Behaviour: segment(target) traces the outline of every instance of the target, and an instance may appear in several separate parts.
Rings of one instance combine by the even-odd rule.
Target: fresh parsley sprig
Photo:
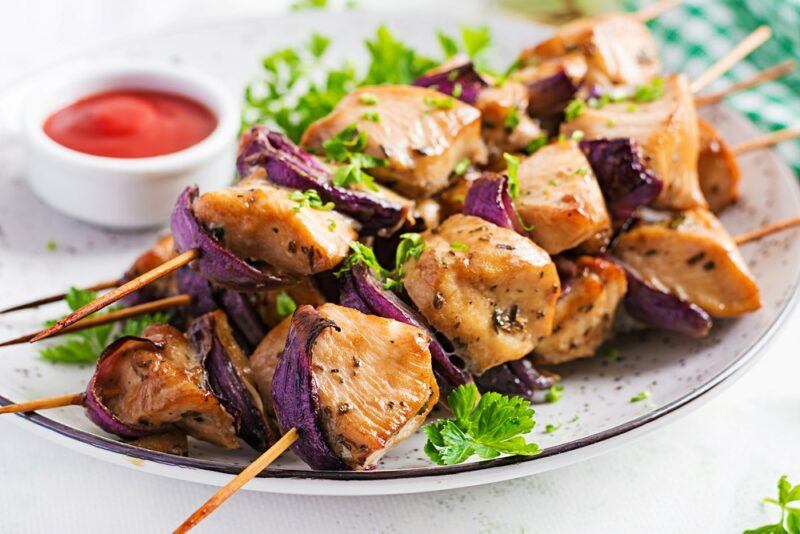
[[[355,123],[348,126],[323,143],[326,160],[342,164],[334,173],[332,177],[332,183],[337,186],[344,187],[352,185],[361,185],[373,191],[378,191],[373,178],[364,169],[387,166],[388,162],[383,159],[374,157],[365,153],[368,141],[366,132],[360,131]]]
[[[785,474],[778,481],[778,499],[765,498],[764,502],[779,506],[781,510],[781,516],[778,523],[763,526],[753,529],[746,530],[743,534],[800,534],[800,485],[792,486]],[[789,506],[793,503],[797,503],[797,506]]]
[[[139,336],[144,329],[151,324],[168,322],[171,315],[163,311],[150,315],[144,315],[132,318],[118,324],[103,325],[79,331],[66,335],[58,345],[49,346],[41,349],[39,354],[45,359],[52,362],[76,364],[93,363],[109,343],[123,336]],[[98,295],[94,292],[86,291],[71,287],[65,297],[70,310],[74,311],[95,300]],[[113,307],[94,315],[101,315],[119,309],[119,307]],[[46,327],[55,324],[55,320],[45,322]]]
[[[404,277],[404,264],[411,258],[418,259],[427,246],[420,233],[405,233],[400,235],[401,240],[397,247],[395,255],[395,268],[393,273],[385,281],[383,286],[387,289],[391,289],[399,292],[403,286],[402,281]]]
[[[448,403],[454,415],[454,419],[442,419],[426,425],[422,429],[428,439],[423,450],[433,462],[439,465],[451,465],[464,462],[475,454],[486,459],[494,458],[502,454],[527,455],[537,455],[541,450],[537,444],[526,442],[524,435],[531,431],[535,425],[534,411],[530,406],[530,402],[520,397],[508,397],[495,392],[486,392],[481,397],[475,384],[467,384],[458,387],[448,395]]]

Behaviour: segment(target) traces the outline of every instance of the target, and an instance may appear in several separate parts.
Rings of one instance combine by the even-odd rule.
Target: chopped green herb
[[[427,246],[419,233],[405,233],[400,235],[401,240],[397,247],[395,255],[395,269],[393,275],[387,278],[384,287],[388,289],[400,290],[402,287],[402,283],[404,276],[404,264],[411,258],[418,259]]]
[[[545,433],[550,434],[561,428],[562,424],[559,420],[556,424],[547,424],[545,428]]]
[[[339,277],[351,270],[352,266],[358,263],[362,263],[372,270],[375,275],[380,279],[388,277],[391,273],[381,266],[377,259],[373,250],[369,247],[357,241],[353,241],[349,245],[351,252],[342,264],[342,267],[333,274]]]
[[[507,165],[507,169],[506,174],[508,178],[508,192],[512,199],[516,198],[519,194],[520,188],[518,173],[520,163],[520,159],[517,157],[508,153],[504,153],[503,156]]]
[[[442,419],[424,426],[423,431],[428,438],[423,450],[433,462],[439,465],[450,465],[462,463],[475,454],[485,459],[497,457],[501,454],[534,455],[541,451],[537,444],[526,442],[524,436],[534,428],[534,411],[530,406],[530,402],[520,397],[508,397],[495,392],[486,392],[481,397],[475,384],[467,384],[458,387],[448,395],[448,403],[453,413],[454,419]]]
[[[366,133],[357,129],[357,124],[351,124],[323,143],[326,159],[333,162],[344,163],[333,174],[332,183],[337,186],[343,187],[360,184],[374,191],[378,190],[373,178],[362,170],[387,165],[387,161],[364,153],[368,142]]]
[[[453,108],[455,104],[455,101],[452,97],[446,96],[444,97],[424,97],[423,102],[428,106],[436,108],[442,110],[448,110]]]
[[[459,46],[455,39],[441,31],[437,31],[436,36],[443,53],[446,59],[448,59],[458,54],[459,52]]]
[[[638,110],[638,106],[637,105],[633,103],[629,103],[626,107],[626,111],[629,112],[634,112]]]
[[[52,252],[57,250],[58,246],[56,242],[51,240],[46,243],[46,248],[47,250]]]
[[[284,318],[294,313],[297,307],[297,305],[293,298],[287,293],[285,291],[281,291],[277,296],[275,302],[277,314],[282,318]]]
[[[637,102],[651,102],[662,98],[664,94],[664,80],[660,77],[655,77],[647,84],[640,85],[635,88],[634,93],[631,98]]]
[[[327,37],[317,33],[312,33],[310,41],[308,47],[310,52],[315,58],[319,58],[323,56],[327,50],[331,42],[331,39]]]
[[[309,10],[315,9],[319,10],[324,9],[328,6],[328,0],[296,0],[290,5],[290,9],[294,11]]]
[[[468,252],[469,250],[469,246],[462,242],[457,241],[453,241],[455,242],[450,243],[450,249],[457,252]]]
[[[461,83],[457,81],[454,85],[452,92],[452,96],[455,98],[460,98],[460,97],[463,93],[463,87]],[[457,74],[457,70],[452,72]]]
[[[557,179],[552,178],[548,180],[548,184],[555,187],[556,186],[560,185],[560,181]]]
[[[612,361],[616,361],[620,358],[620,353],[619,349],[611,347],[606,347],[601,355],[606,359]]]
[[[586,102],[581,99],[574,99],[570,101],[565,110],[565,121],[568,122],[573,120],[577,118],[582,114],[586,107]]]
[[[293,209],[293,211],[297,212],[304,208],[309,208],[326,211],[331,211],[334,207],[334,203],[332,202],[323,203],[319,193],[315,190],[309,189],[304,191],[294,190],[289,195],[289,199],[294,201],[298,204]]]
[[[571,134],[570,139],[575,142],[579,142],[584,139],[585,135],[583,131],[581,130],[576,130]]]
[[[337,226],[337,225],[336,221],[331,220],[328,226],[328,228],[330,231],[334,231]]]
[[[377,96],[371,93],[364,92],[359,95],[359,102],[364,105],[374,105],[378,103]]]
[[[630,402],[633,403],[639,402],[647,399],[650,398],[650,393],[647,391],[643,391],[639,393],[630,398]]]
[[[556,384],[551,386],[545,394],[545,400],[549,403],[554,403],[559,401],[563,396],[565,388],[562,384]]]
[[[151,324],[168,322],[171,314],[163,312],[159,312],[155,314],[133,317],[121,323],[103,325],[75,332],[64,336],[62,342],[57,345],[46,347],[40,350],[40,354],[43,358],[52,362],[76,364],[90,363],[95,361],[108,344],[124,335],[139,336],[144,329]],[[70,310],[74,311],[96,299],[97,293],[77,289],[73,287],[68,292],[65,298]],[[121,308],[115,306],[92,315],[102,315]],[[45,322],[46,327],[54,324],[55,320]]]
[[[789,504],[796,502],[800,503],[800,485],[792,486],[785,474],[778,481],[778,499],[768,498],[763,499],[763,502],[779,506],[781,510],[781,514],[779,522],[775,524],[763,526],[758,528],[745,530],[743,534],[796,534],[800,533],[800,505],[796,506],[789,506]]]
[[[615,126],[617,124],[615,119],[611,118],[613,119],[609,119],[606,123],[606,126],[610,128]]]
[[[573,175],[579,176],[583,176],[587,175],[589,171],[587,167],[580,167],[573,171]]]
[[[537,137],[531,141],[527,144],[524,150],[527,155],[531,155],[548,144],[548,138],[546,135],[542,135]]]
[[[368,112],[364,112],[361,116],[362,119],[367,120],[373,122],[380,122],[380,117],[378,113],[373,111],[366,111]]]
[[[520,121],[519,111],[516,107],[512,107],[509,111],[505,119],[504,123],[504,127],[508,130],[513,130],[519,125]]]
[[[459,176],[463,175],[470,166],[471,162],[469,158],[463,158],[458,161],[453,170],[453,173]]]

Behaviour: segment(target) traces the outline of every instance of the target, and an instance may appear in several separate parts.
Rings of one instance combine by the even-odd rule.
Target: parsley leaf
[[[791,503],[800,501],[800,485],[792,486],[785,474],[778,480],[778,499],[766,498],[764,502],[776,505],[781,508],[781,516],[779,522],[775,524],[767,525],[753,529],[746,530],[743,534],[763,534],[767,533],[784,534],[796,534],[800,533],[800,507],[796,506],[789,506]]]
[[[392,277],[388,278],[385,283],[385,288],[399,290],[402,286],[404,264],[411,258],[418,259],[427,246],[419,233],[405,233],[400,235],[401,240],[397,247],[395,255],[395,269]]]
[[[650,83],[637,86],[631,98],[636,102],[651,102],[662,98],[664,94],[664,84],[663,79],[659,77],[654,77]]]
[[[376,32],[374,39],[364,41],[371,60],[365,77],[358,85],[396,84],[408,84],[438,64],[438,62],[430,58],[423,56],[394,37],[387,27],[381,25]]]
[[[297,309],[297,305],[293,298],[289,294],[284,291],[282,291],[277,294],[275,304],[277,313],[282,319],[292,314]]]
[[[324,9],[328,7],[328,0],[296,0],[290,5],[290,9],[294,11],[309,10],[320,10]]]
[[[650,395],[649,391],[643,391],[639,393],[630,398],[630,403],[634,403],[643,401],[649,398],[651,396]]]
[[[334,273],[338,277],[350,271],[353,265],[361,262],[371,269],[376,276],[382,279],[389,276],[390,272],[381,266],[376,257],[373,249],[357,241],[353,241],[349,245],[351,252],[342,264],[342,267]]]
[[[423,100],[426,105],[432,107],[442,110],[448,110],[453,108],[455,104],[455,99],[446,95],[445,97],[439,97],[435,98],[431,97],[425,97]]]
[[[289,199],[294,201],[298,204],[292,210],[296,212],[299,211],[303,208],[311,208],[319,210],[328,211],[332,210],[335,204],[331,202],[323,203],[319,193],[315,190],[309,189],[304,191],[294,190],[289,195]]]
[[[433,462],[439,465],[451,465],[461,463],[476,454],[482,458],[494,458],[502,454],[534,455],[540,452],[539,446],[534,443],[528,443],[523,436],[534,428],[534,411],[530,406],[530,402],[520,397],[508,397],[495,392],[487,392],[478,400],[479,394],[475,384],[467,384],[458,387],[449,394],[448,401],[455,419],[444,419],[425,425],[422,429],[428,438],[423,450]]]
[[[144,315],[128,319],[121,323],[103,325],[75,332],[64,336],[59,344],[42,348],[39,354],[45,359],[52,362],[76,364],[91,363],[95,361],[108,344],[120,337],[127,336],[138,336],[149,324],[169,322],[170,314],[162,311],[152,315]],[[64,299],[73,312],[96,299],[97,293],[82,290],[71,287]],[[120,309],[119,307],[112,307],[93,315],[100,315]],[[54,324],[55,320],[45,322],[46,327]]]
[[[464,174],[470,166],[471,162],[469,158],[463,158],[458,161],[453,169],[453,174],[460,176],[464,175]]]
[[[463,242],[455,241],[451,243],[450,244],[450,249],[457,252],[468,252],[469,250],[469,246]]]
[[[568,104],[564,111],[565,115],[565,121],[568,122],[574,120],[582,114],[586,107],[586,102],[581,99],[572,99]]]
[[[348,126],[338,133],[324,142],[323,147],[327,160],[344,164],[333,173],[332,183],[337,186],[344,187],[360,184],[373,191],[379,191],[372,176],[364,172],[363,169],[385,166],[389,164],[383,159],[374,157],[364,152],[368,142],[366,133],[358,130],[356,123]]]
[[[520,163],[520,159],[519,158],[508,153],[504,153],[503,156],[507,165],[507,169],[506,173],[508,178],[508,192],[512,199],[516,198],[518,196],[520,188],[520,184],[518,175],[518,171]]]
[[[531,141],[525,146],[524,150],[527,155],[531,155],[548,144],[548,138],[545,134],[535,138]]]
[[[519,112],[516,107],[512,107],[509,111],[504,121],[504,127],[508,130],[513,130],[519,125],[520,121]]]

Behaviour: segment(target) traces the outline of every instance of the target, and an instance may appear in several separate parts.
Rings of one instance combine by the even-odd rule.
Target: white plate
[[[289,453],[246,487],[255,490],[302,494],[370,495],[430,491],[500,481],[544,471],[591,457],[675,419],[707,399],[751,365],[792,304],[800,275],[800,242],[793,231],[744,247],[743,253],[760,285],[764,307],[737,321],[720,321],[708,338],[698,341],[660,333],[638,334],[615,342],[623,358],[616,363],[597,358],[560,367],[566,391],[561,402],[537,406],[537,427],[532,436],[545,450],[534,458],[504,458],[449,467],[434,467],[420,451],[425,438],[418,434],[391,450],[378,470],[367,473],[312,472]],[[76,284],[88,284],[119,275],[133,258],[152,241],[153,234],[122,234],[98,230],[53,213],[33,197],[20,175],[21,155],[13,150],[0,151],[0,307]],[[107,49],[81,61],[105,58],[162,58],[196,67],[215,75],[237,92],[258,70],[260,57],[269,51],[305,40],[312,30],[335,37],[330,56],[363,60],[362,40],[385,21],[399,37],[426,51],[436,52],[434,29],[457,29],[457,20],[440,15],[352,13],[306,13],[273,19],[244,20],[151,36]],[[25,427],[63,445],[99,458],[155,474],[219,485],[255,457],[249,448],[228,454],[194,441],[188,459],[134,449],[103,433],[87,421],[79,408],[65,408],[14,419]],[[800,195],[793,173],[772,152],[762,151],[742,157],[744,201],[724,214],[723,221],[733,234],[800,213]],[[53,365],[38,358],[34,347],[22,346],[5,350],[0,359],[0,395],[15,402],[81,391],[92,369]],[[490,20],[499,58],[512,58],[521,47],[541,39],[548,30],[523,22],[499,18]],[[37,328],[41,321],[63,311],[55,306],[0,318],[0,339]],[[756,129],[742,117],[719,107],[708,114],[729,141],[736,142],[758,135]],[[14,111],[24,93],[23,85],[3,95],[4,112]],[[628,399],[646,389],[652,394],[647,402],[631,403]],[[558,432],[544,434],[545,424],[563,422]],[[46,250],[47,241],[57,242],[57,251]]]

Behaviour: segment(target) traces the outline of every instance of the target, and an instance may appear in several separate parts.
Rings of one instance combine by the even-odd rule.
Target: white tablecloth
[[[776,511],[765,509],[759,499],[774,495],[777,478],[784,473],[800,484],[800,312],[794,312],[756,367],[719,397],[678,422],[601,457],[541,475],[509,482],[461,490],[408,496],[352,498],[287,496],[241,492],[197,529],[201,532],[460,532],[735,532],[774,520]],[[164,532],[174,527],[213,492],[210,487],[156,477],[100,462],[53,445],[0,418],[0,532]],[[285,9],[285,0],[200,0],[113,2],[106,0],[41,0],[24,2],[3,2],[0,14],[0,87],[65,55],[124,36],[207,19]],[[361,4],[420,7],[424,0],[374,1]],[[461,2],[461,9],[479,9],[474,2]]]

